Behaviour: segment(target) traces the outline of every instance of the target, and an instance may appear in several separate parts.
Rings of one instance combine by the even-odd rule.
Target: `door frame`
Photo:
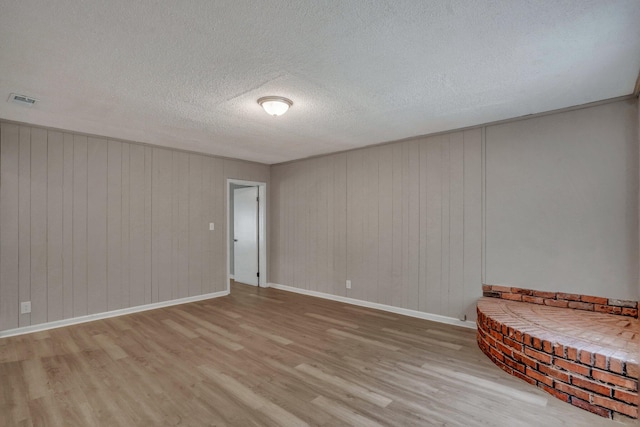
[[[258,224],[259,230],[258,235],[259,243],[258,247],[259,255],[259,270],[258,287],[268,287],[267,273],[267,230],[266,232],[267,193],[266,182],[250,181],[237,179],[227,178],[226,190],[226,212],[227,216],[226,233],[226,269],[227,291],[230,291],[230,280],[231,276],[230,271],[230,232],[232,221],[234,220],[233,215],[230,210],[231,203],[231,197],[233,197],[233,192],[230,185],[234,184],[248,186],[258,186],[258,196],[260,201],[258,212]]]

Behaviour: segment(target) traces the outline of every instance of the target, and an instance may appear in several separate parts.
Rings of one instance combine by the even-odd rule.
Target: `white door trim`
[[[230,186],[233,184],[251,186],[257,186],[260,201],[258,210],[259,232],[259,275],[258,287],[268,287],[267,252],[266,211],[267,213],[267,184],[264,182],[251,181],[227,178],[226,193],[226,212],[227,216],[226,233],[226,269],[227,291],[230,291],[229,279],[230,275],[230,227],[233,216],[230,211],[230,198],[234,196]]]

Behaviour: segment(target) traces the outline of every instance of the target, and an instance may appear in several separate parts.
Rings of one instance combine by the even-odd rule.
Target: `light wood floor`
[[[0,340],[0,426],[44,425],[85,426],[179,425],[294,426],[390,425],[407,426],[441,425],[554,426],[610,426],[621,425],[570,406],[499,370],[477,349],[474,331],[275,290],[234,284],[231,296]]]

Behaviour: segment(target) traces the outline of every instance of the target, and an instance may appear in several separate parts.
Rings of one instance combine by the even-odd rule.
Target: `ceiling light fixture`
[[[257,100],[258,104],[270,115],[276,117],[282,115],[287,112],[289,108],[293,105],[292,101],[286,98],[277,96],[265,96],[267,97],[262,97]]]

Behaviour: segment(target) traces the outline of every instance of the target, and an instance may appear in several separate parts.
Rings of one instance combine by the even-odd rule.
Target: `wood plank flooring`
[[[415,426],[436,425],[459,426],[489,425],[504,426],[615,426],[621,424],[601,418],[564,403],[498,369],[476,348],[475,331],[271,289],[260,289],[235,283],[229,296],[0,340],[0,426],[132,426],[136,425],[231,426]]]

